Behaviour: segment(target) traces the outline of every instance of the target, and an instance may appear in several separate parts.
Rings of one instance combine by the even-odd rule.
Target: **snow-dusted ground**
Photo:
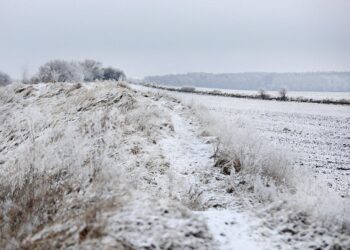
[[[219,173],[218,169],[213,168],[214,163],[212,158],[213,152],[213,146],[210,142],[211,137],[203,138],[198,137],[198,132],[202,130],[195,118],[189,116],[189,110],[180,105],[174,107],[176,112],[172,114],[172,123],[174,127],[175,135],[164,138],[160,143],[166,159],[170,164],[169,171],[172,177],[173,185],[173,195],[176,195],[179,200],[183,199],[185,203],[206,221],[216,242],[221,250],[240,249],[272,249],[272,240],[262,236],[258,227],[259,223],[262,223],[260,218],[245,209],[240,198],[227,192],[228,178]]]
[[[271,249],[272,241],[262,235],[256,229],[261,220],[253,213],[245,209],[240,199],[227,191],[228,177],[221,174],[218,168],[213,168],[213,137],[198,135],[203,130],[191,110],[172,98],[156,94],[144,94],[135,92],[122,85],[107,83],[15,85],[0,89],[1,100],[0,155],[1,214],[0,235],[0,247],[8,249],[34,248],[43,249],[232,249]]]
[[[165,92],[180,99],[191,106],[204,106],[208,116],[214,114],[224,123],[229,124],[225,129],[232,130],[242,128],[252,134],[257,136],[257,140],[267,141],[267,146],[272,146],[285,153],[289,159],[293,159],[293,165],[299,168],[310,170],[304,173],[315,175],[319,180],[326,176],[329,185],[344,197],[344,205],[349,198],[350,179],[349,174],[349,152],[348,148],[350,141],[349,127],[350,111],[348,107],[344,106],[300,103],[283,103],[270,101],[238,99],[233,98],[206,96],[183,93],[175,93]],[[279,248],[278,239],[282,237],[282,241],[291,242],[289,246],[298,249],[309,247],[314,248],[318,247],[327,248],[338,236],[325,234],[326,229],[321,229],[322,233],[319,236],[316,229],[321,225],[312,224],[306,227],[299,221],[304,221],[303,216],[299,217],[289,210],[275,208],[267,209],[268,215],[263,212],[258,214],[266,218],[275,230],[261,233],[265,236],[270,235],[274,248]],[[321,187],[318,191],[316,183],[309,195],[317,195],[323,198],[326,204],[319,203],[319,209],[326,211],[332,202],[330,194]],[[214,211],[208,224],[212,228],[221,228],[216,223],[226,211],[222,213]],[[160,91],[136,85],[132,87],[142,91],[160,92]],[[300,185],[305,186],[310,184],[302,182],[313,181],[313,176],[300,180]],[[298,197],[294,202],[307,205],[307,198]],[[301,232],[295,234],[294,229],[290,231],[292,235],[287,236],[280,232],[290,232],[287,228],[294,228]],[[350,218],[350,212],[344,210],[343,216]],[[239,202],[247,205],[243,198]],[[340,201],[340,197],[335,200],[335,204]],[[282,249],[289,248],[285,245],[282,245]],[[342,240],[350,236],[341,236]],[[306,186],[305,191],[308,196],[308,190]],[[260,211],[259,207],[254,209],[256,211]],[[226,214],[235,214],[233,211]],[[222,238],[222,243],[227,239]],[[231,235],[235,234],[233,229]],[[216,238],[220,238],[218,233]]]
[[[287,96],[295,98],[299,97],[308,98],[316,100],[322,100],[326,99],[335,100],[340,100],[344,99],[346,100],[350,100],[350,92],[323,92],[301,91],[287,91]],[[223,93],[233,93],[250,95],[254,95],[258,94],[258,91],[243,90],[223,89],[201,88],[196,87],[197,90],[210,91],[217,90],[222,92]],[[280,95],[278,91],[266,91],[266,93],[273,97],[279,97]]]
[[[14,85],[0,89],[0,208],[0,247],[10,249],[30,248],[45,249],[252,249],[299,249],[337,246],[350,247],[350,235],[341,229],[339,223],[333,226],[325,225],[323,219],[318,221],[295,212],[291,206],[285,206],[283,202],[269,204],[258,199],[237,175],[225,175],[215,164],[213,157],[218,140],[217,136],[208,134],[204,123],[194,114],[194,110],[184,105],[177,100],[162,93],[147,93],[148,89],[132,86],[143,91],[134,91],[124,84],[111,83]],[[233,124],[246,127],[250,124],[249,115],[252,111],[245,105],[245,112],[232,113],[232,103],[217,99],[203,100],[209,109],[223,113],[229,108]],[[262,105],[251,104],[255,111],[269,113]],[[197,97],[181,95],[184,103],[192,101]],[[313,108],[307,108],[301,114],[309,114]],[[333,216],[338,221],[346,220]],[[334,116],[338,117],[336,113],[329,109]]]
[[[215,249],[215,244],[204,220],[186,208],[184,195],[178,199],[172,198],[173,180],[169,171],[170,164],[165,160],[164,153],[160,141],[174,135],[172,117],[173,110],[164,104],[180,105],[176,102],[170,100],[162,101],[163,96],[138,94],[122,84],[111,83],[71,84],[12,85],[0,89],[0,215],[0,249],[185,249]]]
[[[350,100],[350,92],[323,92],[301,91],[287,91],[287,96],[290,97],[296,98],[300,97],[310,99],[319,100],[323,100],[327,99],[332,100]],[[222,92],[220,93],[238,94],[254,96],[258,94],[259,94],[257,89],[257,91],[249,90],[240,90],[230,89],[210,88],[196,87],[195,89],[199,91],[212,91],[216,90]],[[264,92],[272,97],[278,97],[280,96],[279,91],[266,91]],[[182,88],[177,86],[172,86],[166,85],[166,86],[179,89]]]
[[[291,150],[295,156],[295,164],[302,167],[314,169],[315,173],[323,174],[327,176],[331,185],[335,185],[335,189],[339,190],[342,195],[350,197],[350,108],[347,106],[301,103],[283,103],[259,100],[245,100],[230,98],[191,95],[186,97],[206,107],[211,111],[221,115],[227,119],[241,127],[250,128],[256,131],[268,141],[278,147],[285,147],[286,151]]]
[[[350,107],[346,106],[305,103],[299,103],[281,102],[258,100],[233,98],[214,96],[205,96],[187,93],[174,93],[188,103],[194,103],[204,106],[210,111],[221,116],[235,126],[247,128],[255,131],[267,141],[293,155],[295,160],[295,165],[313,169],[315,174],[325,175],[328,179],[331,185],[343,195],[349,197],[350,191]]]

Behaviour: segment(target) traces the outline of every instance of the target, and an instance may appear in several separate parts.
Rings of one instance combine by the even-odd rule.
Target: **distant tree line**
[[[103,80],[116,80],[116,81],[125,79],[126,77],[122,70],[111,67],[103,67],[102,63],[91,59],[88,59],[83,61],[76,61],[54,60],[50,61],[39,67],[38,71],[32,78],[23,77],[22,82],[26,84],[48,83],[61,82],[87,82]],[[4,73],[0,72],[0,86],[8,85],[8,84],[12,83],[10,76]]]

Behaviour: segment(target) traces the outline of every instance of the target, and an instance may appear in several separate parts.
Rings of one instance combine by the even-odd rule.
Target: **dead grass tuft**
[[[15,239],[19,242],[23,241],[28,235],[34,233],[39,230],[45,225],[52,222],[61,206],[61,202],[66,191],[73,188],[65,181],[66,175],[65,171],[59,171],[51,175],[41,174],[35,171],[34,168],[30,168],[25,175],[23,183],[14,187],[9,184],[1,188],[0,200],[4,201],[0,203],[1,209],[1,217],[3,222],[0,227],[0,246],[6,246],[10,239]]]
[[[182,203],[187,207],[192,210],[196,211],[203,209],[202,194],[203,196],[204,190],[199,188],[195,186],[190,186],[190,187],[187,192],[185,198],[182,199]]]

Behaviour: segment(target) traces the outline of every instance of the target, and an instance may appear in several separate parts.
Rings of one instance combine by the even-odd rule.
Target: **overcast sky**
[[[33,73],[39,65],[51,59],[59,58],[68,60],[90,58],[100,60],[106,65],[112,65],[123,69],[128,76],[137,77],[159,74],[193,72],[242,72],[257,71],[282,72],[336,70],[350,70],[350,0],[162,0],[0,0],[0,70],[8,73],[15,77],[19,77],[24,68]]]

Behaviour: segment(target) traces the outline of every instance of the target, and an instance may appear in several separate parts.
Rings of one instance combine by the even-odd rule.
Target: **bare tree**
[[[280,99],[285,101],[286,99],[287,101],[287,90],[285,88],[281,88],[279,91],[279,93]]]
[[[262,99],[268,99],[269,97],[269,95],[264,91],[266,90],[260,89],[258,92],[259,97]]]
[[[62,60],[53,60],[46,63],[43,66],[39,67],[39,70],[37,74],[31,78],[30,82],[35,83],[44,82],[42,83],[67,82],[94,81],[97,80],[121,80],[125,78],[125,74],[121,70],[110,67],[102,68],[102,63],[89,59],[88,59],[81,62],[76,62],[74,61],[70,62]]]
[[[125,78],[125,74],[121,70],[110,67],[106,68],[104,68],[104,72],[103,79],[106,80],[121,80]]]
[[[9,75],[0,71],[0,86],[4,86],[12,83],[12,81]]]
[[[84,76],[84,81],[92,81],[102,79],[104,74],[102,67],[102,63],[94,60],[88,59],[87,59],[82,62],[79,63],[80,66],[83,74]]]
[[[69,62],[62,60],[54,60],[45,64],[39,68],[38,74],[32,79],[39,82],[73,82],[82,81],[83,79],[83,75],[81,71],[81,70],[77,64],[73,62]]]

